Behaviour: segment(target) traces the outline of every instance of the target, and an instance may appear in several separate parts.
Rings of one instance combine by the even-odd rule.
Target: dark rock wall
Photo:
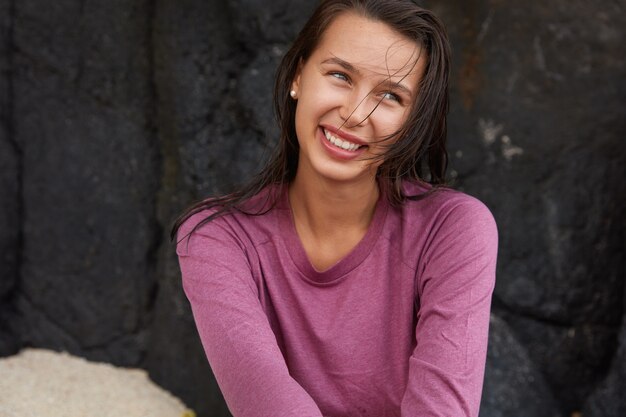
[[[0,355],[5,355],[15,350],[17,346],[17,342],[10,332],[8,325],[9,318],[12,314],[10,299],[14,288],[18,280],[18,273],[21,244],[21,180],[22,174],[21,163],[21,150],[16,142],[13,133],[12,92],[12,67],[13,57],[11,40],[13,28],[12,23],[13,3],[8,0],[0,0],[0,194],[1,198],[0,211]]]
[[[143,0],[96,2],[81,0],[0,0],[0,355],[8,355],[25,346],[49,347],[120,365],[145,367],[155,381],[182,397],[201,417],[229,415],[202,352],[180,281],[177,262],[168,238],[169,224],[191,201],[241,184],[261,166],[276,135],[271,105],[274,68],[313,7],[315,1],[195,0]],[[463,2],[423,1],[440,15],[449,28],[454,54],[450,132],[451,177],[459,188],[482,199],[492,209],[500,228],[500,256],[481,416],[570,416],[580,411],[586,416],[625,416],[626,363],[625,190],[626,77],[625,0],[601,2],[566,1],[538,2],[470,0]]]
[[[504,319],[518,343],[523,346],[532,364],[541,371],[562,416],[584,408],[594,415],[586,400],[606,376],[619,345],[617,338],[624,311],[625,247],[625,159],[626,103],[624,21],[626,2],[594,3],[580,1],[528,2],[475,1],[452,7],[447,2],[431,2],[449,27],[455,51],[454,100],[450,123],[450,152],[458,186],[484,200],[494,212],[500,228],[500,252],[497,285],[494,300],[494,314]],[[492,336],[498,338],[502,324],[493,327]],[[483,415],[501,415],[493,412],[484,404]],[[614,396],[614,401],[624,403],[624,399]],[[499,378],[491,372],[488,378]]]
[[[36,1],[15,2],[13,21],[14,50],[12,87],[13,139],[21,151],[22,235],[21,261],[17,288],[12,298],[16,313],[10,324],[22,344],[44,346],[81,352],[91,357],[131,365],[140,360],[145,349],[146,325],[150,318],[155,289],[155,251],[160,235],[155,216],[155,197],[159,187],[160,153],[151,119],[154,103],[151,85],[150,10],[148,2],[113,1],[100,4],[86,2],[62,1],[42,5]]]

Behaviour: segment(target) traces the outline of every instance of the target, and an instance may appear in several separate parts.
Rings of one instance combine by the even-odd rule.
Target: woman
[[[445,147],[449,53],[445,30],[436,18],[409,0],[323,0],[282,61],[277,76],[275,103],[282,134],[277,153],[250,187],[225,197],[206,200],[189,209],[175,224],[183,282],[209,362],[233,416],[478,416],[485,360],[490,303],[495,277],[497,234],[493,218],[482,202],[443,187],[446,162]]]

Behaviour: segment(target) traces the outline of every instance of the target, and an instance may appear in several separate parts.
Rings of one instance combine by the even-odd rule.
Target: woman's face
[[[407,118],[417,94],[418,83],[424,69],[426,58],[417,43],[405,37],[382,22],[370,20],[355,13],[347,12],[336,17],[323,34],[317,47],[309,58],[301,64],[292,85],[297,101],[295,123],[300,149],[298,171],[297,175],[310,175],[333,181],[374,181],[377,168],[382,161],[370,159],[384,152],[384,145],[390,142],[382,140],[399,130]]]

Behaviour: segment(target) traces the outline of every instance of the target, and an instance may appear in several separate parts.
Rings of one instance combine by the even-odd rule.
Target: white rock
[[[149,379],[146,371],[138,369],[118,368],[109,364],[89,362],[82,358],[42,349],[24,349],[17,355],[0,359],[0,417],[191,417],[195,415],[180,400],[155,384]]]

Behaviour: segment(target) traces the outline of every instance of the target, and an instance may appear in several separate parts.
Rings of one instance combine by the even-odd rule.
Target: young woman
[[[445,32],[437,18],[410,0],[328,0],[322,1],[279,66],[274,101],[281,130],[280,146],[272,160],[248,188],[224,197],[208,199],[190,208],[176,223],[177,247],[184,286],[210,364],[233,416],[246,416],[351,416],[478,416],[483,378],[491,297],[495,276],[497,233],[491,213],[478,200],[443,186],[446,163],[445,147],[449,53]]]

